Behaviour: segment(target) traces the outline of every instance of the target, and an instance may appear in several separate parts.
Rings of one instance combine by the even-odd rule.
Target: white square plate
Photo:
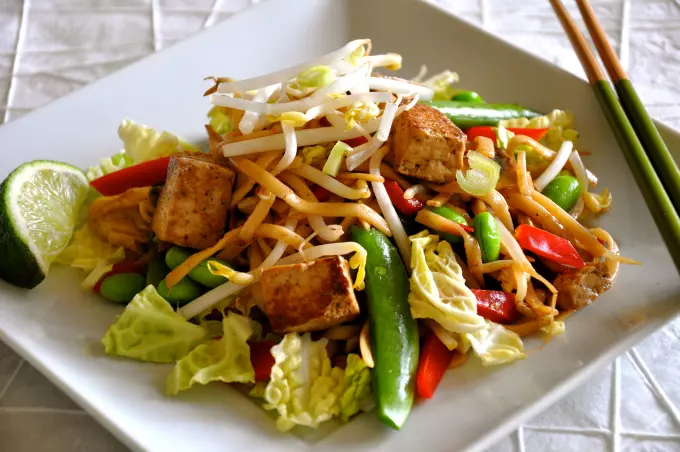
[[[485,369],[472,364],[447,374],[434,399],[417,405],[401,433],[384,428],[369,413],[336,430],[335,425],[310,435],[279,434],[271,417],[237,391],[222,385],[197,388],[171,399],[163,395],[163,383],[170,367],[104,357],[98,341],[121,309],[78,289],[80,275],[68,269],[54,268],[48,280],[32,291],[19,290],[0,281],[0,336],[133,449],[158,451],[293,450],[478,450],[488,446],[528,417],[547,407],[606,363],[677,314],[680,309],[680,281],[622,155],[587,83],[431,6],[406,0],[272,0],[230,19],[196,37],[150,57],[31,114],[0,128],[0,180],[26,159],[57,159],[85,167],[118,150],[117,125],[124,116],[201,141],[208,101],[200,96],[206,88],[205,75],[251,76],[294,64],[329,51],[354,38],[371,37],[378,52],[392,51],[404,55],[404,75],[415,75],[423,63],[433,72],[449,68],[460,73],[462,85],[480,92],[486,99],[497,102],[516,102],[541,111],[560,108],[573,110],[582,136],[581,146],[594,154],[585,162],[614,194],[614,207],[601,221],[620,243],[622,254],[644,262],[642,267],[624,267],[613,289],[591,306],[569,319],[566,336],[558,337],[538,353],[539,342],[529,342],[530,357],[524,361],[503,368]],[[664,128],[662,132],[670,149],[680,149],[680,136]]]

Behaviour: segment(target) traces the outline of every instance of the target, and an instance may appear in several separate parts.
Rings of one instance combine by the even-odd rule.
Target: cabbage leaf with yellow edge
[[[275,359],[269,383],[266,388],[264,397],[266,402],[263,406],[266,410],[278,410],[277,428],[282,431],[287,431],[297,425],[301,425],[316,428],[320,423],[340,414],[340,400],[344,387],[344,373],[342,369],[332,367],[326,349],[327,339],[313,341],[309,333],[300,336],[296,332],[285,335],[282,341],[272,348],[271,352]]]
[[[172,363],[187,355],[195,346],[205,338],[206,330],[200,326],[189,322],[179,314],[175,312],[169,303],[161,297],[153,286],[149,285],[134,297],[117,320],[108,330],[101,340],[107,354],[128,357],[151,362]]]
[[[526,356],[521,338],[515,333],[507,329],[500,325],[487,320],[487,328],[476,332],[465,335],[475,353],[480,357],[483,366],[488,366],[508,363],[520,359],[524,359]]]
[[[411,307],[411,312],[414,318],[428,318],[434,320],[449,332],[462,333],[470,333],[486,328],[485,320],[477,314],[476,303],[476,298],[466,285],[460,266],[456,262],[455,255],[449,243],[435,235],[430,235],[427,230],[409,238],[412,246],[410,290],[408,300]]]
[[[86,290],[90,290],[104,274],[111,270],[113,264],[122,261],[125,257],[125,252],[123,248],[115,246],[102,239],[86,225],[75,232],[69,244],[57,257],[55,261],[60,264],[66,265],[86,271],[88,275],[81,284],[81,287]]]
[[[344,389],[340,398],[340,417],[343,422],[347,422],[349,418],[360,411],[369,411],[374,406],[371,390],[371,377],[370,370],[364,360],[359,356],[355,354],[349,354],[347,357],[347,365],[345,369],[344,380]]]
[[[238,382],[243,383],[254,382],[255,378],[254,370],[250,360],[250,349],[247,341],[254,332],[249,318],[231,312],[222,321],[223,328],[222,337],[218,340],[213,340],[207,343],[199,345],[177,362],[166,382],[166,394],[171,395],[176,395],[181,391],[188,389],[196,383],[204,385],[214,381],[221,381],[227,383]]]
[[[574,115],[570,111],[560,110],[554,110],[548,114],[532,118],[515,118],[500,121],[499,125],[508,128],[549,128],[548,132],[541,142],[549,148],[557,152],[564,141],[571,141],[575,143],[579,136],[578,131],[574,129]]]
[[[425,230],[411,237],[412,251],[409,301],[413,317],[431,319],[442,328],[433,328],[450,350],[456,347],[466,353],[471,347],[485,366],[507,363],[525,357],[523,344],[519,335],[478,315],[476,297],[466,286],[462,271],[448,242]]]
[[[125,154],[136,164],[171,155],[173,153],[183,151],[197,152],[199,149],[168,132],[164,131],[159,133],[155,129],[135,122],[126,117],[121,123],[118,129],[118,134],[124,145]]]

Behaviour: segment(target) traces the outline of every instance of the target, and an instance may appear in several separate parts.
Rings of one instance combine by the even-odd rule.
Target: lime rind
[[[0,277],[10,283],[22,287],[33,288],[43,280],[51,263],[67,245],[73,232],[79,209],[88,194],[88,182],[84,174],[77,168],[64,163],[49,161],[33,161],[22,165],[13,171],[0,186],[0,267]]]

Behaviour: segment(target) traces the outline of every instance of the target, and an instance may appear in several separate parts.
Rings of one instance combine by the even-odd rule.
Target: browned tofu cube
[[[224,233],[235,174],[231,169],[215,164],[203,156],[197,158],[187,155],[173,156],[170,160],[166,182],[162,190],[152,222],[152,229],[159,239],[179,245],[197,249],[204,249],[214,245]]]
[[[263,271],[261,277],[263,301],[263,310],[268,317],[273,331],[280,333],[314,331],[328,328],[353,319],[359,314],[359,307],[353,290],[348,261],[339,256],[320,258],[314,262],[272,267]]]
[[[466,135],[457,127],[442,113],[436,109],[422,104],[416,104],[413,108],[400,114],[394,121],[392,131],[392,146],[394,154],[393,165],[396,171],[405,175],[436,183],[447,183],[455,180],[456,169],[462,168],[465,149]]]

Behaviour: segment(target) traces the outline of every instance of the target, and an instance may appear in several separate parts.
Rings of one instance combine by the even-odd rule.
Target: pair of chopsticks
[[[576,0],[577,5],[606,69],[616,88],[615,92],[599,65],[585,39],[560,0],[549,0],[574,49],[577,54],[602,109],[624,153],[627,163],[633,174],[678,271],[680,271],[680,197],[680,171],[629,79],[608,40],[588,0]]]

